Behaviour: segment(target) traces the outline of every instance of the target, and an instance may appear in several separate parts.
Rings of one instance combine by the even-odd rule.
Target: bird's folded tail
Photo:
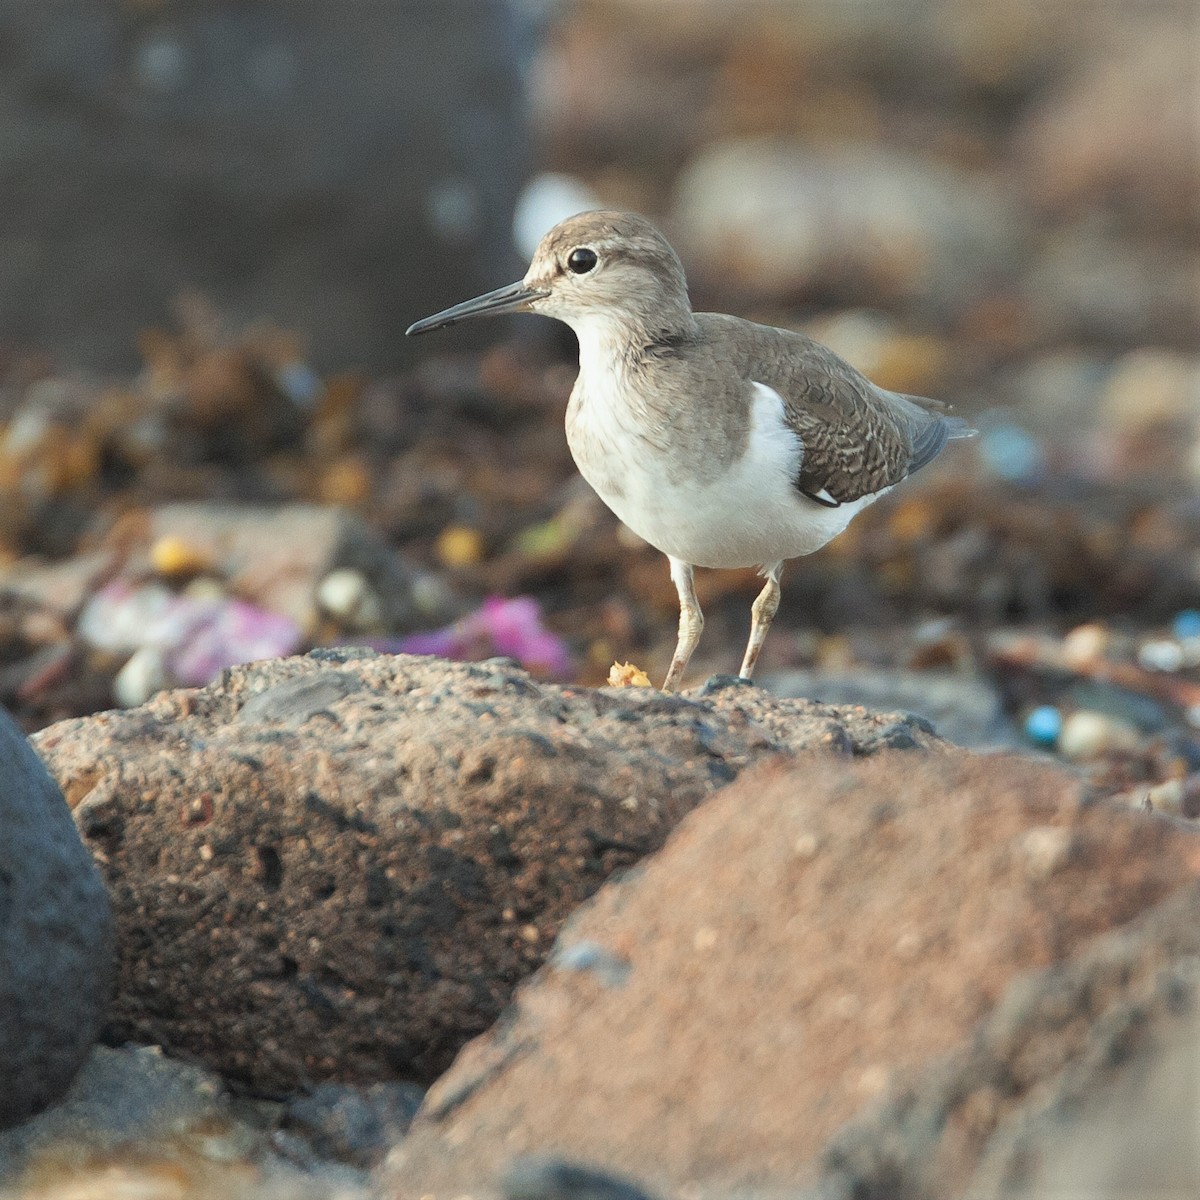
[[[908,469],[910,475],[933,460],[943,449],[947,441],[974,437],[978,431],[967,424],[965,420],[959,417],[928,414],[930,418],[913,437],[913,450]]]

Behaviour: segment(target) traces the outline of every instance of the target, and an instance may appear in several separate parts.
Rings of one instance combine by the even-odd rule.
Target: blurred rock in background
[[[345,7],[271,0],[232,4],[153,0],[99,0],[90,4],[41,6],[6,0],[0,3],[0,202],[5,216],[0,231],[0,344],[45,348],[74,366],[129,368],[139,329],[169,319],[172,301],[184,289],[202,289],[219,308],[245,318],[268,317],[303,334],[319,364],[396,364],[406,358],[403,330],[415,316],[509,280],[518,266],[510,235],[514,200],[530,161],[521,73],[532,48],[532,28],[507,0],[428,4],[402,0]]]

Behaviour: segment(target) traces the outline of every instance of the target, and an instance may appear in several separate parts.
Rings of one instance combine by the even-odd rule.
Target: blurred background
[[[0,3],[0,698],[28,727],[208,680],[231,661],[348,643],[476,657],[509,654],[548,678],[602,684],[614,659],[632,660],[658,682],[671,656],[677,607],[664,559],[620,527],[573,471],[561,424],[574,373],[572,335],[530,316],[404,340],[411,320],[519,277],[540,233],[573,210],[630,207],[656,219],[682,254],[697,304],[804,331],[827,343],[885,387],[946,399],[982,430],[862,516],[833,546],[787,569],[782,609],[759,666],[765,683],[782,691],[916,709],[967,743],[1037,745],[1081,762],[1101,788],[1200,813],[1200,9],[1184,0],[460,0],[364,0],[347,6],[279,0],[94,0],[74,6]],[[690,680],[737,669],[758,584],[751,572],[704,572],[697,585],[709,620]]]

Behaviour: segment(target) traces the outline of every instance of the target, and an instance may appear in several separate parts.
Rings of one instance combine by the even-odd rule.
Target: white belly
[[[635,533],[666,554],[697,566],[726,568],[756,566],[811,553],[843,531],[853,516],[882,492],[833,509],[801,497],[793,485],[803,452],[799,437],[784,424],[782,402],[776,391],[756,383],[751,432],[744,455],[707,480],[694,478],[678,467],[669,471],[663,460],[680,447],[659,447],[630,433],[628,426],[634,418],[626,404],[600,402],[592,395],[572,413],[567,435],[579,470],[609,507]]]

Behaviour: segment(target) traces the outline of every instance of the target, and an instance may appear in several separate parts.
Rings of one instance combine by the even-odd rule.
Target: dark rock
[[[998,692],[983,678],[929,671],[883,670],[833,671],[792,669],[763,677],[762,686],[774,694],[787,697],[806,697],[836,704],[859,704],[874,709],[903,708],[929,722],[941,736],[954,743],[975,748],[1016,745],[1020,738],[1006,715]]]
[[[369,1168],[378,1164],[390,1148],[406,1134],[423,1098],[423,1090],[414,1084],[379,1083],[364,1087],[324,1083],[289,1103],[282,1119],[282,1128],[301,1134],[321,1157],[336,1159],[358,1167]]]
[[[496,0],[463,5],[378,4],[362,6],[351,21],[338,9],[268,0],[249,5],[103,4],[52,10],[8,0],[0,6],[0,41],[6,48],[0,156],[7,180],[0,318],[6,337],[45,345],[72,362],[99,367],[127,365],[143,327],[165,321],[181,288],[202,288],[223,308],[253,318],[269,317],[309,337],[317,364],[393,363],[412,350],[400,334],[406,322],[517,275],[510,223],[527,156],[522,73],[525,31],[515,5]]]
[[[316,676],[298,676],[250,697],[238,713],[237,719],[244,723],[283,722],[299,725],[331,704],[361,689],[361,681],[349,672],[328,671]]]
[[[154,1047],[119,1048],[96,1047],[61,1103],[15,1129],[0,1133],[0,1187],[5,1195],[30,1200],[49,1200],[69,1194],[99,1198],[170,1195],[192,1200],[218,1196],[230,1200],[369,1200],[360,1171],[311,1157],[302,1172],[274,1150],[276,1106],[234,1098],[219,1077],[200,1068],[168,1058]]]
[[[100,1153],[141,1141],[150,1141],[229,1118],[227,1093],[218,1078],[196,1067],[170,1060],[153,1048],[95,1048],[65,1100],[53,1110],[15,1130],[0,1134],[0,1180],[11,1178],[40,1154],[69,1142],[77,1151]]]
[[[0,709],[0,919],[0,1129],[21,1122],[62,1096],[90,1050],[101,1023],[111,979],[113,955],[112,921],[104,887],[57,787],[10,718]]]
[[[313,1081],[432,1080],[468,1039],[490,1026],[518,982],[544,961],[561,922],[612,873],[657,849],[679,819],[752,761],[813,747],[868,752],[898,718],[772,698],[755,687],[669,696],[645,689],[584,689],[544,685],[510,666],[451,664],[436,659],[380,656],[341,664],[298,658],[233,668],[219,684],[194,692],[164,693],[139,709],[61,723],[39,734],[35,742],[66,791],[106,871],[120,920],[119,979],[112,1015],[113,1034],[194,1058],[268,1091],[286,1091]],[[920,745],[941,745],[918,729]],[[320,713],[303,719],[317,695]]]
[[[615,1175],[565,1160],[548,1156],[529,1156],[515,1161],[506,1172],[501,1182],[502,1193],[506,1200],[649,1200],[648,1193],[632,1182]]]
[[[825,757],[755,769],[684,820],[658,855],[581,907],[561,931],[558,949],[489,1034],[473,1042],[431,1090],[407,1140],[389,1158],[388,1177],[398,1196],[491,1194],[514,1154],[545,1152],[636,1177],[657,1192],[713,1197],[741,1194],[929,1199],[961,1196],[988,1141],[1061,1094],[1066,1115],[1074,1065],[1091,1059],[1105,1081],[1118,1074],[1140,1002],[1161,968],[1183,967],[1200,945],[1200,836],[1178,823],[1085,799],[1077,780],[1062,769],[1004,756],[881,753],[851,762]],[[578,945],[599,946],[628,964],[619,988],[561,964]]]

